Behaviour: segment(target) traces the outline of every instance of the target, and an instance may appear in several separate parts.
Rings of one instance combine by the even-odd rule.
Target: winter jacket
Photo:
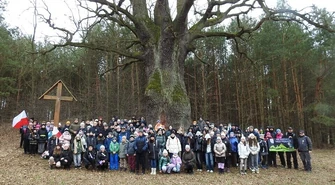
[[[148,154],[149,152],[148,158],[154,160],[154,159],[158,159],[159,148],[158,148],[156,143],[157,143],[157,141],[155,142],[149,142],[148,145]]]
[[[108,154],[106,150],[104,152],[100,151],[99,150],[96,156],[96,161],[97,165],[100,165],[99,162],[104,160],[106,164],[108,160]]]
[[[241,141],[238,145],[238,153],[239,157],[243,159],[248,158],[250,152],[247,143],[245,146]]]
[[[186,150],[183,154],[182,158],[182,162],[183,164],[195,166],[195,163],[196,161],[194,153],[192,151],[186,152]]]
[[[130,137],[130,133],[127,131],[123,132],[120,132],[118,135],[118,142],[121,143],[122,141],[122,137],[125,136],[126,136],[126,138],[128,141]]]
[[[29,138],[29,144],[32,145],[37,145],[39,139],[39,135],[36,133],[32,133],[30,134],[28,140]]]
[[[238,152],[238,139],[235,137],[230,137],[229,140],[231,148],[231,152],[236,153]]]
[[[134,155],[136,153],[135,146],[135,140],[131,141],[130,140],[127,144],[126,149],[126,154],[129,155]]]
[[[177,166],[177,165],[181,165],[182,163],[182,161],[180,157],[179,156],[175,156],[173,155],[170,161],[171,161],[171,164],[173,164]]]
[[[311,140],[308,136],[304,136],[300,137],[299,135],[298,140],[298,152],[305,152],[312,151],[312,144]]]
[[[61,156],[60,157],[65,159],[63,160],[67,160],[69,164],[71,164],[73,160],[73,154],[71,150],[69,149],[65,150],[62,150]]]
[[[62,145],[66,144],[70,144],[71,142],[71,134],[67,131],[65,131],[60,137],[59,139],[60,143],[64,144]]]
[[[214,152],[216,157],[225,157],[226,155],[227,148],[225,144],[222,142],[220,143],[216,143],[214,146]]]
[[[259,143],[260,149],[260,153],[262,156],[267,155],[268,155],[268,147],[267,142],[262,139],[261,140]]]
[[[96,159],[96,154],[95,150],[91,150],[93,151],[86,151],[86,153],[84,155],[84,161],[89,162],[95,161]]]
[[[113,139],[114,138],[107,137],[104,142],[104,145],[108,153],[110,153],[110,145]]]
[[[110,151],[110,153],[118,153],[120,148],[120,144],[116,142],[111,142],[109,147]]]
[[[169,136],[166,143],[166,149],[167,149],[169,153],[177,153],[181,152],[181,145],[180,141],[176,136],[173,138],[170,136]]]
[[[72,135],[76,135],[78,131],[80,128],[80,124],[78,123],[72,123],[69,127],[69,131],[70,131]]]
[[[156,135],[156,139],[157,147],[160,149],[165,149],[166,143],[166,139],[164,135]]]
[[[147,142],[147,140],[145,136],[144,135],[140,137],[137,137],[135,140],[135,149],[136,153],[141,153],[146,152],[148,147]]]
[[[55,147],[58,143],[58,138],[54,137],[55,138],[50,138],[48,141],[47,147],[49,152],[49,156],[52,156],[53,155],[53,151]]]
[[[46,143],[48,138],[48,133],[46,129],[45,128],[41,128],[37,133],[38,133],[39,137],[38,143]]]
[[[57,154],[53,152],[55,151],[51,152],[54,154],[50,155],[50,153],[48,154],[54,158],[54,162],[57,163],[59,160],[60,162],[61,157],[61,153]]]
[[[166,156],[162,156],[159,161],[159,170],[162,170],[162,167],[168,165],[166,164],[170,163],[170,157],[168,156],[164,157]]]
[[[296,135],[294,134],[296,133],[292,133],[286,132],[283,137],[286,138],[290,138],[292,140],[293,146],[296,150],[298,147],[298,140]]]
[[[222,143],[224,143],[226,147],[226,153],[227,155],[232,152],[231,147],[230,140],[226,137],[223,139],[222,137]]]
[[[201,136],[197,136],[195,140],[195,144],[194,151],[197,152],[203,152],[205,151],[204,142],[204,138]]]
[[[258,154],[258,153],[260,150],[260,146],[258,142],[257,143],[257,144],[253,146],[249,145],[248,144],[248,149],[252,155],[254,155]]]
[[[124,142],[121,142],[119,145],[119,158],[126,158],[126,149],[128,142],[128,141]]]
[[[80,154],[86,151],[83,144],[82,145],[81,138],[79,141],[75,139],[73,142],[73,153],[76,154]]]
[[[96,145],[96,138],[93,136],[88,136],[86,139],[87,146],[91,146],[90,145],[94,147],[95,149]]]

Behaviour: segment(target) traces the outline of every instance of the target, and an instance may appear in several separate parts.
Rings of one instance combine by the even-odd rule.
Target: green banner
[[[280,139],[269,139],[268,141],[269,147],[269,151],[272,152],[290,152],[295,151],[294,146],[293,148],[293,143],[292,139],[288,138],[282,138]]]

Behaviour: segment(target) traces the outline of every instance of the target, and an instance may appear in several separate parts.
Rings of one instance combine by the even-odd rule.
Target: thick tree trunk
[[[146,72],[148,79],[145,90],[145,96],[144,101],[146,105],[145,109],[145,114],[149,123],[155,123],[155,121],[159,119],[165,126],[171,125],[177,129],[188,125],[192,122],[190,117],[191,111],[190,101],[187,95],[184,79],[184,61],[187,55],[187,51],[182,39],[178,40],[174,38],[172,34],[164,33],[161,37],[158,45],[147,49],[148,53],[146,64]]]

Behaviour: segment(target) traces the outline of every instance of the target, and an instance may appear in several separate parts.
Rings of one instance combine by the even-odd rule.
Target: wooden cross
[[[69,90],[64,83],[60,80],[57,82],[47,90],[44,94],[39,97],[39,100],[43,99],[48,100],[56,100],[55,104],[54,119],[55,127],[58,127],[60,111],[60,102],[63,101],[73,101],[73,100],[77,101],[77,100]],[[64,84],[65,89],[68,91],[71,96],[62,96],[62,88]],[[54,89],[57,88],[56,96],[52,95],[47,95]]]

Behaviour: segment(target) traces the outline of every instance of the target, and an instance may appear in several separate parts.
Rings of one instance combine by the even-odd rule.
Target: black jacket
[[[156,142],[157,144],[157,141],[153,142],[150,142],[149,140],[148,145],[148,158],[153,160],[154,159],[158,160],[156,159],[158,159],[159,147],[158,149]]]

